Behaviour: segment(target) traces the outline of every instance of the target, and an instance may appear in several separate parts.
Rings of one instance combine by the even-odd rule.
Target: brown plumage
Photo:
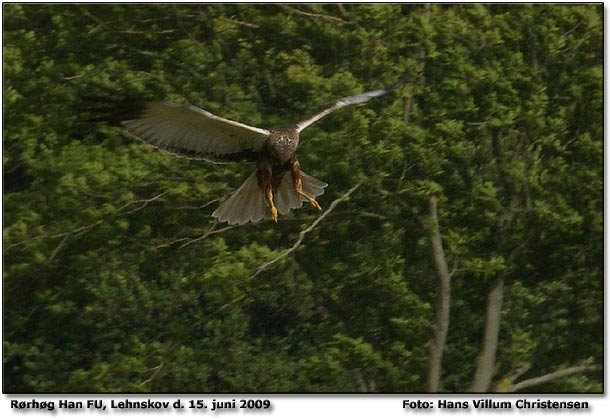
[[[217,208],[212,214],[218,221],[233,224],[243,224],[269,218],[277,222],[278,214],[283,215],[307,202],[317,209],[322,210],[315,198],[324,193],[327,184],[312,177],[301,171],[295,152],[298,147],[300,132],[323,117],[343,107],[362,103],[392,91],[393,86],[340,99],[291,125],[278,129],[262,129],[220,117],[191,105],[181,105],[165,102],[130,101],[113,107],[108,115],[100,118],[110,122],[119,123],[127,132],[154,147],[177,156],[220,163],[246,160],[256,162],[256,170],[245,183]]]

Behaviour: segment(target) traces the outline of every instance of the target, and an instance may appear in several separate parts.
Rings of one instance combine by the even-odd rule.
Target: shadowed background
[[[4,392],[345,392],[502,391],[527,386],[526,391],[602,392],[602,376],[595,366],[603,361],[603,46],[601,5],[166,5],[31,5],[3,4],[4,127],[3,138],[3,306]],[[213,223],[210,213],[254,168],[243,164],[217,165],[180,159],[154,150],[113,128],[87,123],[79,111],[81,95],[104,92],[191,103],[221,116],[261,127],[282,126],[335,99],[391,84],[405,73],[405,86],[364,106],[334,113],[303,133],[298,157],[305,171],[330,184],[320,201],[324,216],[306,206],[279,221],[232,228]],[[525,382],[555,372],[564,373],[549,380]],[[441,292],[451,294],[447,301],[436,300]]]

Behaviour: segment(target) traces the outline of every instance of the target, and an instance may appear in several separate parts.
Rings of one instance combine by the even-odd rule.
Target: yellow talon
[[[278,212],[276,207],[272,205],[271,210],[272,219],[277,223],[278,217]]]
[[[318,202],[314,199],[313,198],[309,198],[309,201],[310,205],[320,211],[322,210],[322,209]]]

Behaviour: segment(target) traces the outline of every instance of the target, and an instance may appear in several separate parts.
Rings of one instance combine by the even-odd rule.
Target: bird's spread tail
[[[240,188],[236,191],[215,210],[212,216],[221,222],[226,222],[231,225],[241,225],[250,222],[256,223],[263,219],[271,219],[271,213],[265,204],[264,195],[258,184],[256,171],[247,178]],[[296,208],[300,208],[307,199],[297,195],[294,189],[291,173],[287,171],[280,184],[274,192],[274,200],[279,214],[283,215]],[[323,194],[327,184],[301,171],[301,177],[303,192],[314,198]]]

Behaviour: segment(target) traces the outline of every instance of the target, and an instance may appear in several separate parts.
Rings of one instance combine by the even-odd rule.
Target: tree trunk
[[[502,273],[494,282],[489,293],[486,314],[486,319],[482,349],[479,357],[477,369],[472,387],[472,392],[482,393],[487,391],[491,383],[496,356],[500,326],[504,287],[504,274]]]
[[[434,337],[430,346],[429,353],[430,353],[427,392],[438,392],[442,367],[442,357],[446,341],[449,323],[450,307],[450,276],[447,265],[439,227],[437,209],[437,197],[430,197],[429,203],[430,213],[430,237],[435,265],[438,276],[438,291],[436,309],[436,321]]]

